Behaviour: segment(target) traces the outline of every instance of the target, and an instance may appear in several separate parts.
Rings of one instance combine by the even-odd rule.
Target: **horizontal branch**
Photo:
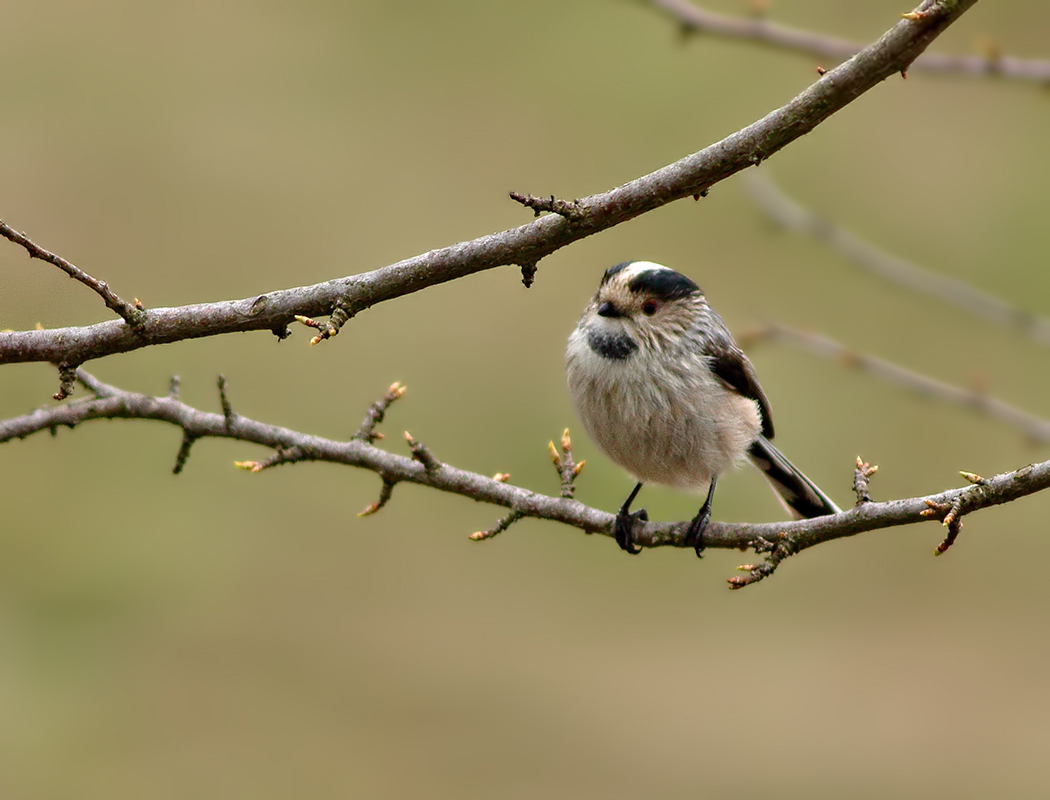
[[[550,445],[562,482],[563,497],[546,496],[508,483],[506,473],[488,477],[442,463],[417,440],[406,434],[412,456],[401,456],[375,447],[374,412],[370,412],[358,434],[348,441],[336,441],[252,420],[234,412],[227,399],[222,413],[208,413],[181,402],[174,391],[165,396],[148,396],[107,385],[82,370],[76,376],[96,395],[0,422],[0,443],[97,419],[137,419],[161,421],[181,428],[183,440],[175,470],[183,469],[189,448],[185,443],[210,436],[260,444],[276,451],[267,461],[238,463],[255,472],[272,466],[303,461],[323,461],[357,467],[376,472],[382,479],[380,498],[362,513],[372,514],[389,501],[395,486],[402,482],[414,483],[511,509],[511,513],[490,530],[472,534],[473,539],[484,540],[504,530],[517,519],[529,517],[563,523],[587,532],[613,536],[614,515],[585,505],[565,495],[572,493],[566,485],[579,473],[566,432],[562,439],[562,456]],[[767,555],[763,565],[744,565],[750,575],[729,580],[734,588],[768,577],[784,558],[821,543],[873,530],[937,519],[949,527],[949,536],[938,550],[943,551],[957,535],[962,516],[980,509],[1005,503],[1050,487],[1050,460],[987,479],[964,472],[971,485],[926,496],[879,503],[867,501],[867,480],[876,470],[858,459],[856,484],[864,484],[857,508],[817,519],[767,523],[737,523],[711,522],[703,534],[706,548],[752,549]],[[666,523],[638,522],[632,536],[641,547],[688,547],[689,521]],[[403,393],[396,383],[380,403],[386,406]]]
[[[907,388],[938,400],[979,412],[1017,429],[1035,443],[1050,443],[1050,421],[1025,411],[996,398],[982,390],[951,385],[877,357],[858,352],[840,343],[814,333],[800,331],[780,325],[773,324],[740,337],[741,341],[751,343],[765,339],[791,344],[823,357],[837,360],[850,367],[862,370],[890,383]]]
[[[771,220],[789,230],[808,235],[837,252],[865,271],[904,288],[954,306],[990,322],[1012,329],[1043,345],[1050,346],[1050,319],[1036,315],[979,290],[964,281],[935,273],[892,255],[864,241],[846,229],[800,205],[785,195],[766,174],[752,173],[746,182],[747,191],[756,204]]]
[[[335,322],[315,340],[336,332],[343,321],[380,302],[501,265],[519,265],[527,282],[531,280],[538,261],[561,247],[682,198],[703,195],[711,186],[748,167],[759,164],[888,77],[906,70],[928,45],[977,0],[924,0],[917,19],[899,20],[885,35],[854,57],[823,76],[787,104],[745,128],[692,155],[610,191],[574,201],[571,215],[549,214],[520,227],[432,251],[376,270],[309,286],[271,292],[239,300],[146,310],[143,324],[134,328],[119,320],[82,327],[0,333],[0,364],[33,361],[76,366],[89,360],[159,344],[234,332],[269,330],[283,337],[293,320],[331,313]]]
[[[651,0],[652,4],[666,12],[679,22],[686,31],[707,33],[726,38],[757,42],[784,50],[831,61],[842,61],[859,52],[862,46],[856,42],[772,22],[763,14],[748,18],[732,17],[707,11],[686,0]],[[994,43],[984,42],[982,54],[963,56],[934,53],[927,53],[914,60],[908,71],[922,71],[930,73],[978,77],[991,76],[1046,83],[1050,83],[1050,60],[1018,58],[1002,54]]]

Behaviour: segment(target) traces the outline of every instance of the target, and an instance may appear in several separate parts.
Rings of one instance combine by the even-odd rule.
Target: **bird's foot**
[[[636,522],[648,522],[647,510],[643,508],[630,514],[625,507],[620,509],[615,519],[614,526],[615,539],[620,548],[629,554],[635,555],[640,553],[642,548],[635,546],[633,540],[633,529]]]
[[[690,546],[694,547],[697,557],[702,558],[703,549],[705,549],[703,541],[703,532],[710,520],[711,514],[710,504],[705,504],[690,523],[686,536],[686,543]]]

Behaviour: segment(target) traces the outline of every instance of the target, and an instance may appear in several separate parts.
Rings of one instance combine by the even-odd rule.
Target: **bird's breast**
[[[570,339],[567,362],[568,385],[573,402],[589,434],[611,459],[643,482],[655,482],[687,489],[703,489],[716,476],[731,468],[741,458],[760,431],[760,419],[755,402],[727,389],[703,364],[664,363],[660,357],[635,348],[627,357],[610,358],[591,345],[591,332],[577,331]]]

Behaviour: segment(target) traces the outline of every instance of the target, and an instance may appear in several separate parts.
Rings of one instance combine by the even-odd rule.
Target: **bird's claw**
[[[711,515],[711,509],[709,503],[705,505],[690,523],[686,536],[686,541],[688,545],[694,547],[697,557],[702,558],[702,553],[705,548],[703,541],[703,532],[709,523]]]
[[[614,527],[615,539],[620,548],[629,554],[635,555],[641,552],[642,548],[635,546],[633,540],[633,530],[635,523],[639,521],[643,523],[648,521],[648,514],[646,509],[641,509],[629,514],[625,509],[621,509],[615,518]]]

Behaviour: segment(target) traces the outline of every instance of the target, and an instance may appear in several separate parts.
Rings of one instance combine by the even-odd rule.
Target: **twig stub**
[[[773,574],[782,561],[796,552],[794,544],[790,539],[783,537],[776,545],[759,536],[752,545],[756,553],[769,552],[763,564],[755,565],[751,564],[739,565],[738,570],[747,572],[747,576],[736,576],[726,579],[732,590],[740,589],[765,579]]]
[[[233,463],[237,467],[255,473],[280,465],[312,460],[317,459],[317,454],[307,447],[297,446],[286,447],[278,444],[274,453],[268,458],[262,461],[238,461]]]
[[[356,312],[345,299],[336,302],[327,322],[316,320],[311,317],[299,314],[294,314],[294,319],[305,326],[321,331],[310,340],[310,345],[314,346],[325,340],[337,335],[341,329],[356,313]],[[279,338],[285,338],[275,330]]]
[[[945,538],[934,551],[934,556],[939,556],[946,552],[955,542],[962,527],[962,521],[959,519],[953,519],[947,526],[948,532]]]
[[[52,395],[53,399],[60,401],[65,399],[73,393],[77,376],[77,370],[80,365],[63,362],[58,365],[60,384],[59,390]]]
[[[474,541],[483,541],[491,538],[505,531],[515,522],[521,519],[525,516],[521,511],[514,509],[498,521],[495,526],[487,530],[474,532],[467,537]]]
[[[430,452],[426,446],[413,438],[409,432],[405,430],[404,435],[409,445],[412,456],[415,460],[422,464],[426,472],[431,473],[440,469],[442,465]]]
[[[224,375],[218,375],[217,384],[220,396],[220,402],[225,423],[226,430],[230,431],[237,416],[228,398],[226,390],[226,380]]]
[[[872,501],[869,490],[869,480],[878,470],[878,466],[863,461],[859,455],[856,460],[856,466],[854,474],[853,488],[857,497],[857,505],[868,503]]]
[[[580,203],[579,199],[575,199],[571,202],[556,198],[553,194],[548,198],[543,198],[511,191],[508,195],[515,201],[533,210],[536,217],[545,212],[554,213],[570,221],[577,221],[583,219],[586,215],[586,208]]]
[[[560,454],[553,441],[549,442],[548,451],[554,465],[559,474],[561,481],[561,496],[568,499],[573,499],[575,490],[574,481],[585,466],[586,461],[575,462],[572,453],[572,446],[569,429],[565,428],[560,441],[561,449]]]
[[[352,438],[364,441],[370,444],[383,438],[383,434],[374,429],[383,421],[385,414],[391,403],[400,398],[407,389],[399,382],[395,382],[388,389],[384,396],[371,405],[357,431]]]
[[[177,475],[181,473],[188,459],[192,446],[198,438],[189,432],[184,430],[181,445],[176,457],[173,473]]]
[[[519,265],[520,267],[522,278],[522,282],[525,288],[531,288],[534,282],[538,267],[537,262],[524,262]]]
[[[379,496],[376,501],[358,513],[357,517],[363,517],[373,515],[386,505],[391,498],[395,483],[384,476]]]

